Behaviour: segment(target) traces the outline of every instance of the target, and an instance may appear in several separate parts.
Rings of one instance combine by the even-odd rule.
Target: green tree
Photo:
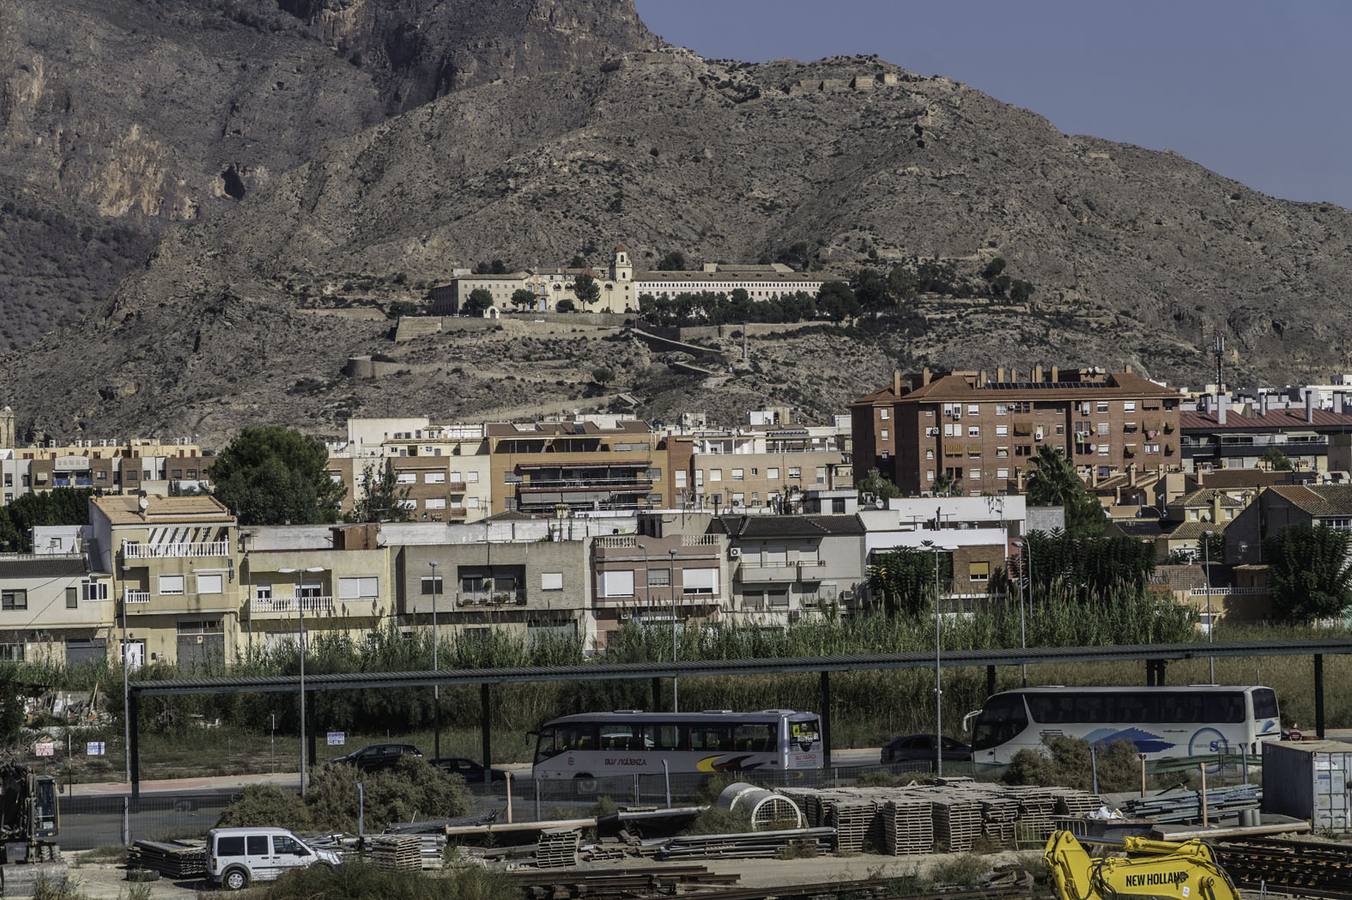
[[[518,289],[513,292],[510,300],[511,304],[518,309],[530,309],[534,304],[536,299],[534,293],[526,289]]]
[[[856,273],[851,283],[851,287],[862,309],[871,312],[880,312],[890,308],[895,304],[889,280],[880,271],[873,269],[862,269]]]
[[[859,302],[850,286],[844,282],[836,280],[825,282],[820,289],[817,298],[817,309],[836,322],[859,315],[861,308]]]
[[[960,486],[955,476],[950,472],[945,471],[939,474],[933,485],[932,492],[938,496],[952,496],[958,494],[960,490]]]
[[[0,543],[8,550],[18,552],[32,552],[32,527],[37,526],[86,524],[89,520],[88,501],[95,494],[91,489],[59,487],[47,492],[24,494],[0,510]]]
[[[282,426],[250,426],[243,429],[217,456],[209,471],[214,495],[234,512],[242,525],[311,524],[328,523],[337,520],[339,504],[345,493],[343,485],[332,480],[327,473],[327,451],[322,441]]]
[[[1010,286],[1010,298],[1013,302],[1020,303],[1025,303],[1030,299],[1034,292],[1034,287],[1031,283],[1024,280],[1014,279]]]
[[[593,370],[591,374],[594,381],[603,387],[615,379],[615,373],[610,368],[600,367]]]
[[[0,746],[11,747],[19,741],[26,718],[24,694],[19,685],[10,680],[4,680],[0,685]]]
[[[1222,532],[1206,532],[1198,538],[1196,549],[1196,561],[1201,562],[1208,560],[1213,564],[1225,563],[1225,539]]]
[[[1269,470],[1276,471],[1292,471],[1293,465],[1289,457],[1279,448],[1274,446],[1267,449],[1260,458],[1260,462],[1266,466]]]
[[[598,301],[601,295],[601,290],[594,277],[587,274],[578,274],[575,279],[572,287],[572,291],[579,301],[586,305],[590,305]]]
[[[990,281],[1003,273],[1007,264],[1003,257],[996,256],[982,269],[981,276],[984,280]]]
[[[575,303],[570,299],[565,297],[558,300],[555,306],[555,311],[562,313],[574,312],[575,308]]]
[[[349,516],[349,521],[365,523],[410,521],[411,516],[407,504],[411,488],[400,484],[391,461],[387,459],[379,471],[373,466],[366,466],[361,479],[362,497],[355,504]]]
[[[915,548],[902,547],[876,555],[868,570],[870,592],[875,602],[889,615],[917,616],[932,605],[936,595],[936,587],[941,591],[952,582],[952,555],[948,553],[936,554],[930,551]]]
[[[494,259],[490,262],[480,262],[474,268],[474,274],[507,274],[509,269],[506,263],[500,259]]]
[[[462,314],[470,316],[481,316],[485,311],[493,306],[492,294],[485,288],[477,288],[472,290],[462,307]]]
[[[1101,535],[1106,523],[1103,507],[1089,492],[1070,461],[1060,449],[1044,444],[1032,458],[1028,468],[1027,502],[1036,506],[1060,506],[1064,508],[1067,533],[1078,536]]]
[[[894,483],[883,475],[879,469],[873,468],[868,471],[862,479],[855,485],[861,497],[865,494],[872,494],[877,498],[885,501],[900,496],[900,491]]]
[[[570,261],[569,268],[586,268],[588,265],[587,259],[581,255],[574,255]]]
[[[657,270],[662,271],[682,271],[686,269],[686,260],[682,252],[677,251],[673,251],[664,255],[657,265]]]
[[[1352,604],[1352,563],[1348,560],[1350,532],[1324,526],[1290,526],[1264,543],[1264,558],[1271,566],[1270,585],[1274,609],[1279,618],[1287,622],[1304,623],[1343,616]]]

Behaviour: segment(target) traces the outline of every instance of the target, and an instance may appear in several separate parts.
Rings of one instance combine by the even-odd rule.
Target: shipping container
[[[1349,775],[1352,771],[1352,743],[1333,741],[1312,741],[1300,742],[1282,741],[1263,744],[1263,812],[1286,815],[1309,820],[1315,831],[1352,832],[1352,823],[1349,819]]]

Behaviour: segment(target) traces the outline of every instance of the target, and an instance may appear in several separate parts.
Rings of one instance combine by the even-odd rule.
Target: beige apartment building
[[[677,497],[690,499],[684,507],[717,511],[787,511],[801,501],[804,491],[848,488],[854,484],[848,444],[849,434],[831,427],[777,426],[768,428],[727,431],[704,431],[668,439],[673,446],[689,444],[689,472],[676,471]]]
[[[5,505],[29,493],[43,493],[59,487],[86,488],[110,494],[142,492],[168,495],[173,489],[193,490],[207,486],[211,457],[205,455],[199,446],[184,439],[168,443],[153,439],[133,439],[129,441],[91,440],[62,445],[52,441],[40,446],[0,448],[0,497]]]
[[[490,514],[492,494],[485,430],[483,425],[433,425],[427,417],[349,420],[347,441],[330,445],[327,470],[331,478],[346,488],[341,511],[348,512],[363,495],[366,473],[379,475],[387,463],[394,469],[399,485],[407,490],[409,511],[415,521],[452,522],[475,522]]]
[[[117,652],[116,607],[113,597],[111,572],[99,570],[83,546],[61,552],[37,554],[0,554],[0,661],[12,662],[23,661],[73,666],[89,662],[101,662]]]
[[[127,617],[130,659],[172,663],[188,669],[218,670],[234,657],[239,620],[240,593],[236,519],[225,506],[211,496],[143,497],[127,495],[94,497],[90,501],[90,522],[96,555],[94,569],[112,573],[112,593]]]

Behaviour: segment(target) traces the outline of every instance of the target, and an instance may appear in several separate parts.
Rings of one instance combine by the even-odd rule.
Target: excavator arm
[[[1153,900],[1239,900],[1240,895],[1205,844],[1196,840],[1180,843],[1133,838],[1124,840],[1124,856],[1092,857],[1069,831],[1056,831],[1050,836],[1044,852],[1044,859],[1060,900],[1116,900],[1120,898],[1149,898]]]

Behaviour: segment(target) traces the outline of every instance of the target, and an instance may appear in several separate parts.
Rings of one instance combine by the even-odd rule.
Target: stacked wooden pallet
[[[880,816],[883,822],[883,837],[881,848],[884,852],[899,856],[904,855],[930,853],[934,847],[934,829],[930,801],[920,796],[900,794],[883,804]]]
[[[423,844],[422,837],[418,835],[378,835],[370,838],[367,843],[367,859],[378,868],[391,871],[420,871],[423,867]]]
[[[870,799],[848,795],[832,798],[831,807],[830,824],[836,831],[838,853],[855,853],[862,852],[872,829],[878,809],[876,803]]]
[[[147,869],[155,871],[167,878],[177,880],[204,877],[207,873],[207,851],[204,843],[198,842],[176,841],[163,842],[149,841],[135,841],[128,854],[128,868],[133,869]]]
[[[541,832],[536,847],[536,865],[540,868],[560,868],[577,866],[580,832],[576,829],[549,829]]]
[[[1020,805],[1018,800],[1003,791],[980,791],[978,795],[981,807],[983,824],[983,833],[988,842],[1004,847],[1012,845],[1015,839],[1015,831],[1020,813]]]
[[[1104,805],[1102,798],[1095,794],[1080,790],[1068,788],[1052,788],[1048,789],[1057,803],[1057,813],[1064,816],[1081,817],[1097,810]]]
[[[949,852],[968,852],[974,849],[977,839],[982,833],[982,815],[980,802],[961,791],[934,792],[931,808],[936,848]]]
[[[820,799],[823,791],[813,788],[783,788],[778,792],[796,804],[804,817],[805,824],[809,827],[821,827],[821,816]]]

